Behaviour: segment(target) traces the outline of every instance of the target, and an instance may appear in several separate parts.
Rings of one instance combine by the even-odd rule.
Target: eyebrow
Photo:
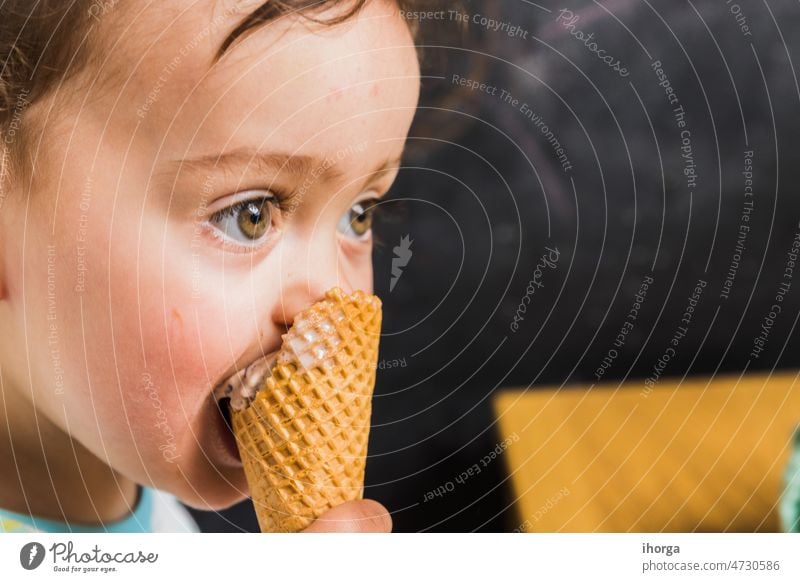
[[[285,172],[297,177],[308,176],[317,169],[322,168],[331,158],[292,154],[281,152],[261,152],[248,148],[239,148],[226,153],[205,155],[168,162],[168,166],[175,175],[185,171],[203,176],[221,171],[226,173],[239,174],[245,169],[257,173]],[[369,173],[366,184],[374,180],[376,175],[398,168],[402,160],[402,154],[394,158],[385,160]],[[316,177],[321,182],[330,182],[342,177],[343,173],[336,168],[335,160]]]

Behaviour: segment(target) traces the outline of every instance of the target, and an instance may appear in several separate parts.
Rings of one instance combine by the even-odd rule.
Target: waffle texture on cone
[[[365,466],[382,315],[380,299],[360,291],[347,295],[336,287],[326,293],[325,298],[298,315],[292,327],[283,337],[283,344],[274,366],[249,406],[241,410],[231,410],[231,420],[261,530],[265,532],[286,532],[302,530],[324,511],[345,501],[362,498]]]

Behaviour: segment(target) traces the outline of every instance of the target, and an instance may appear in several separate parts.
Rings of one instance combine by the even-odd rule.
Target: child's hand
[[[335,532],[344,533],[387,533],[391,531],[392,521],[388,511],[380,504],[372,500],[358,500],[347,502],[329,510],[322,515],[303,532],[310,533]]]

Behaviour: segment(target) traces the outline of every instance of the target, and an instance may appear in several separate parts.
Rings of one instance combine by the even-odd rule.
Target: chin
[[[224,510],[248,498],[247,490],[233,486],[224,484],[216,486],[204,486],[200,485],[193,488],[188,487],[187,490],[175,495],[180,502],[194,509],[205,511],[219,511]]]
[[[216,511],[228,508],[248,498],[249,490],[244,471],[241,467],[215,467],[206,460],[194,459],[195,463],[186,458],[184,463],[175,463],[171,467],[168,475],[162,475],[163,479],[154,478],[155,487],[173,495],[181,502],[194,509]]]

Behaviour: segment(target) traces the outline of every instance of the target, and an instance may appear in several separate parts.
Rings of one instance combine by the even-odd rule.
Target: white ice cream
[[[264,387],[276,364],[285,365],[294,363],[299,371],[308,371],[316,367],[328,367],[334,364],[334,357],[341,342],[334,323],[326,319],[321,319],[318,311],[310,309],[296,316],[294,324],[282,337],[283,343],[280,351],[258,359],[236,374],[215,389],[214,396],[217,401],[229,396],[231,409],[239,411],[247,407],[258,391]],[[346,318],[345,313],[338,308],[332,314],[334,321],[338,322]]]

